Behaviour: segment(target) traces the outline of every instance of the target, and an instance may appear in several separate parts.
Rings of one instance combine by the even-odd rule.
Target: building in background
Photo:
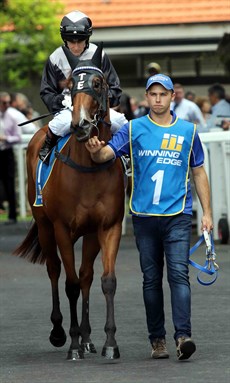
[[[67,12],[77,8],[86,13],[93,20],[94,32],[92,42],[104,41],[104,47],[119,74],[123,88],[130,88],[143,87],[146,80],[146,66],[151,62],[156,62],[160,65],[162,72],[167,74],[173,78],[174,82],[179,82],[186,86],[205,87],[215,82],[220,82],[224,84],[230,84],[230,77],[224,65],[220,60],[217,51],[218,46],[224,35],[230,33],[230,17],[229,0],[206,0],[201,2],[197,0],[179,0],[163,1],[156,3],[149,0],[140,1],[132,0],[126,3],[119,0],[94,0],[73,2],[75,1],[67,0],[63,3]]]

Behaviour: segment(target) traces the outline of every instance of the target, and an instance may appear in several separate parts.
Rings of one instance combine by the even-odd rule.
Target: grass
[[[31,221],[32,217],[31,215],[27,215],[26,217],[17,216],[18,223],[19,222]],[[5,213],[1,213],[0,216],[0,222],[6,222],[8,219],[8,215],[6,211]]]

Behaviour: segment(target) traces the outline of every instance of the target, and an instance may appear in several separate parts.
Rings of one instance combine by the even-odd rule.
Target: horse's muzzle
[[[86,141],[89,139],[93,126],[91,122],[85,119],[82,119],[77,126],[73,126],[75,125],[71,124],[71,130],[75,132],[76,138],[79,142]]]

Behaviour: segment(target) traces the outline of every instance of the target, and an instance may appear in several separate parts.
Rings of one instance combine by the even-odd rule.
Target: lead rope
[[[214,242],[212,233],[209,234],[205,229],[203,233],[197,242],[190,250],[189,255],[191,256],[197,249],[203,241],[205,241],[206,247],[206,260],[204,266],[202,266],[195,262],[190,259],[189,258],[189,263],[194,267],[198,269],[199,271],[197,275],[197,279],[199,283],[205,286],[209,286],[215,282],[218,276],[218,272],[219,268],[218,264],[215,262],[216,258],[216,255],[214,246]],[[204,273],[214,277],[209,281],[205,281],[201,279],[201,275]]]

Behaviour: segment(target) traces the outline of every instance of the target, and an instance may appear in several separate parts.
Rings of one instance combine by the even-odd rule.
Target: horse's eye
[[[101,91],[101,81],[98,79],[95,80],[93,86],[94,84],[94,90],[98,92]]]

